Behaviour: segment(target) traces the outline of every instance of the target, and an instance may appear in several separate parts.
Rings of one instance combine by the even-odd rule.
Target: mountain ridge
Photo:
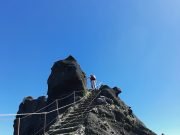
[[[72,55],[66,58],[67,59],[56,61],[51,69],[51,73],[47,81],[48,85],[48,91],[47,93],[48,97],[44,96],[34,99],[30,96],[24,98],[23,102],[19,106],[18,114],[33,113],[38,113],[35,115],[31,115],[17,116],[14,122],[14,135],[43,135],[41,134],[50,135],[66,135],[70,134],[77,135],[143,135],[156,135],[153,131],[149,130],[134,114],[131,108],[122,101],[119,96],[118,96],[121,92],[120,88],[116,87],[112,88],[106,85],[101,85],[100,89],[94,90],[89,90],[86,88],[87,82],[87,78],[85,72],[81,68],[77,61]]]

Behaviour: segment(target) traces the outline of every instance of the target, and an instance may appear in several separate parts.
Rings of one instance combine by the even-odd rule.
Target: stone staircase
[[[72,111],[71,111],[67,114],[61,118],[60,118],[50,127],[48,132],[44,135],[84,135],[84,131],[85,129],[83,125],[84,121],[85,118],[91,109],[95,106],[92,101],[93,99],[97,97],[97,93],[100,91],[92,91],[89,96],[85,100],[80,102],[78,105],[74,106]]]

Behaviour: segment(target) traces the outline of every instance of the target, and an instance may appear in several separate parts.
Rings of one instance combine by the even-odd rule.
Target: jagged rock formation
[[[86,76],[75,59],[71,56],[70,56],[64,60],[57,61],[52,68],[52,71],[48,79],[48,99],[44,96],[34,99],[30,96],[26,97],[20,105],[18,113],[29,113],[36,112],[38,113],[51,111],[57,108],[74,102],[74,95],[71,94],[75,89],[77,92],[75,100],[76,102],[70,106],[46,114],[34,115],[17,116],[21,121],[21,125],[19,129],[19,135],[43,135],[41,134],[50,135],[157,135],[147,128],[134,114],[131,108],[124,103],[118,96],[122,91],[117,87],[111,88],[107,85],[103,85],[97,90],[86,90]],[[16,119],[14,122],[14,135],[18,135],[18,120]],[[69,94],[70,96],[60,101],[56,100],[63,97]]]
[[[48,91],[47,96],[48,94],[48,99],[52,100],[60,98],[73,92],[74,91],[82,91],[81,95],[81,97],[84,92],[85,94],[86,88],[85,90],[86,84],[86,76],[75,59],[71,56],[70,56],[64,60],[57,61],[53,66],[51,70],[53,70],[52,71],[48,79]]]

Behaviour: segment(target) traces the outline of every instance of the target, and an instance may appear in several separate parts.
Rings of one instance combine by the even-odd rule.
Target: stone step
[[[76,123],[76,124],[84,122],[83,121],[83,119],[76,119],[78,120],[74,119],[76,120],[68,121],[58,122],[54,127],[67,125],[72,123]]]
[[[92,109],[79,109],[74,112],[74,113],[79,114],[90,112]]]
[[[95,105],[88,103],[90,104],[81,105],[80,104],[78,108],[84,107],[88,107],[91,106],[91,107]],[[77,109],[77,108],[76,107],[76,109]]]
[[[61,123],[63,125],[67,124],[68,123],[79,122],[83,122],[84,120],[84,118],[80,117],[77,119],[75,119],[67,120]]]
[[[75,111],[75,112],[82,113],[89,111],[93,108],[91,107],[86,108],[88,107],[83,107],[85,108],[80,108],[76,110]]]
[[[92,105],[89,104],[87,105],[80,105],[79,108],[88,107],[94,107],[95,105],[90,104]]]
[[[63,127],[64,128],[77,126],[83,123],[81,122],[72,122],[68,123],[64,123],[63,125],[60,125],[60,124],[54,127],[54,129],[57,129]]]
[[[82,115],[86,115],[88,113],[84,112],[86,113],[81,114],[83,113],[70,114],[69,113],[68,117],[80,117]]]
[[[77,116],[82,114],[84,112],[79,112],[75,111],[73,112],[67,116],[71,116],[76,115]],[[91,111],[85,111],[84,114],[86,114],[90,112]]]
[[[60,122],[53,126],[53,127],[62,126],[72,123],[80,123],[84,122],[84,118],[80,117],[77,119],[72,119],[66,120],[62,122]]]
[[[63,128],[57,129],[55,129],[51,130],[53,129],[49,130],[49,131],[51,135],[60,134],[64,133],[62,134],[66,133],[75,132],[79,127],[80,126],[76,126],[74,127]]]
[[[69,121],[77,119],[80,119],[85,117],[85,115],[78,115],[80,116],[75,116],[67,117],[65,121]]]
[[[69,133],[57,134],[51,134],[54,135],[74,135],[76,133],[72,132],[71,132]]]
[[[89,113],[92,108],[95,107],[92,102],[92,101],[96,96],[97,94],[94,92],[91,93],[93,94],[89,97],[83,102],[79,104],[79,107],[74,110],[74,111],[69,114],[65,120],[65,121],[62,122],[60,121],[53,125],[51,129],[50,127],[49,133],[52,135],[74,135],[75,132],[84,121],[85,115],[86,117],[87,113]]]
[[[77,112],[81,113],[85,111],[89,111],[93,108],[89,108],[85,109],[87,108],[81,109],[80,108],[73,111],[76,112]]]
[[[76,109],[81,109],[92,108],[94,106],[81,106],[78,108]]]
[[[76,112],[73,112],[69,115],[78,115],[82,113],[83,112],[79,112],[75,111]],[[89,113],[91,111],[85,111],[85,114]]]
[[[76,115],[73,114],[68,116],[67,118],[72,118],[75,117],[73,118],[82,117],[83,117],[88,114],[85,112],[86,113],[81,112],[82,113],[79,113]]]
[[[90,103],[86,104],[83,104],[79,105],[79,107],[84,106],[89,106]]]

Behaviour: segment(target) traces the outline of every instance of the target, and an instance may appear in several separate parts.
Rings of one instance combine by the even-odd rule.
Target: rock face
[[[107,86],[101,86],[100,91],[101,89],[101,92],[97,99],[95,100],[94,104],[95,104],[91,111],[88,114],[84,124],[86,131],[85,129],[85,134],[90,135],[95,135],[99,134],[108,135],[155,135],[155,133],[150,130],[135,116],[130,107],[125,104],[116,94],[116,89],[113,89]],[[99,104],[97,100],[102,98],[105,98],[106,103]]]
[[[23,116],[16,116],[18,117],[16,118],[21,118],[20,123],[21,123],[20,130],[20,135],[29,135],[34,133],[34,132],[39,130],[43,125],[43,115],[25,115]],[[44,109],[40,109],[47,105],[47,100],[45,96],[40,97],[37,99],[33,99],[33,98],[29,96],[25,98],[24,99],[20,105],[19,108],[18,114],[27,113],[32,113],[37,111],[39,112],[43,112],[47,110]],[[14,135],[18,135],[18,130],[17,132],[18,126],[18,120],[16,119],[14,122]],[[39,109],[41,111],[38,111]]]
[[[71,56],[70,56],[64,60],[56,61],[52,68],[52,71],[48,79],[48,99],[44,96],[34,99],[30,96],[26,97],[22,102],[19,107],[18,114],[31,113],[43,113],[41,114],[31,115],[17,116],[14,122],[14,135],[43,135],[41,134],[50,135],[66,135],[70,134],[79,135],[157,135],[147,128],[134,114],[131,108],[124,103],[119,97],[120,92],[121,94],[121,89],[117,87],[111,88],[106,85],[102,85],[99,90],[87,91],[86,88],[86,76],[75,59]],[[70,95],[74,91],[76,91],[76,94],[64,99],[59,102],[59,98],[66,97],[66,95]],[[73,104],[74,98],[80,100]],[[67,104],[71,104],[71,105],[64,108],[61,108]],[[62,109],[56,110],[58,107]]]
[[[67,135],[71,134],[76,135],[156,135],[156,134],[147,128],[134,114],[130,107],[125,104],[116,94],[117,93],[116,89],[113,89],[106,85],[102,87],[98,90],[94,91],[90,91],[85,100],[68,109],[68,112],[64,114],[60,117],[56,119],[56,121],[49,129],[46,133],[46,135]]]
[[[54,109],[56,109],[57,105],[55,101],[56,99],[60,99],[66,96],[72,94],[75,90],[76,92],[76,98],[80,98],[81,97],[87,92],[86,87],[86,77],[85,73],[81,70],[80,66],[75,59],[71,56],[70,56],[66,58],[66,59],[55,62],[55,63],[51,69],[52,70],[47,82],[48,84],[48,93],[47,91],[48,99],[44,96],[37,98],[39,99],[34,99],[30,96],[26,97],[20,105],[19,107],[18,114],[23,113],[31,113],[39,111],[37,112],[39,113],[44,112],[48,112]],[[44,118],[43,114],[39,115],[34,115],[23,118],[25,116],[16,116],[18,117],[16,118],[21,118],[21,122],[20,135],[31,135],[38,131],[43,126],[44,122]],[[74,102],[74,95],[72,95],[68,98],[63,99],[65,100],[58,101],[58,107],[61,107],[71,103]],[[46,119],[47,123],[57,116],[57,112],[54,112],[50,114],[47,114]],[[17,135],[17,128],[18,123],[17,119],[14,122],[14,135]],[[54,102],[53,104],[47,107],[42,110],[38,111],[39,109],[44,107],[47,105],[52,104],[50,103]],[[63,110],[59,110],[59,113],[65,112],[66,108]],[[38,133],[42,133],[42,131]]]
[[[71,56],[70,56],[64,60],[57,61],[53,66],[51,70],[53,70],[52,71],[48,79],[48,99],[52,100],[60,98],[73,92],[74,91],[80,91],[82,92],[76,94],[79,94],[81,97],[86,91],[86,76],[84,72],[81,69],[79,65],[75,59]]]

